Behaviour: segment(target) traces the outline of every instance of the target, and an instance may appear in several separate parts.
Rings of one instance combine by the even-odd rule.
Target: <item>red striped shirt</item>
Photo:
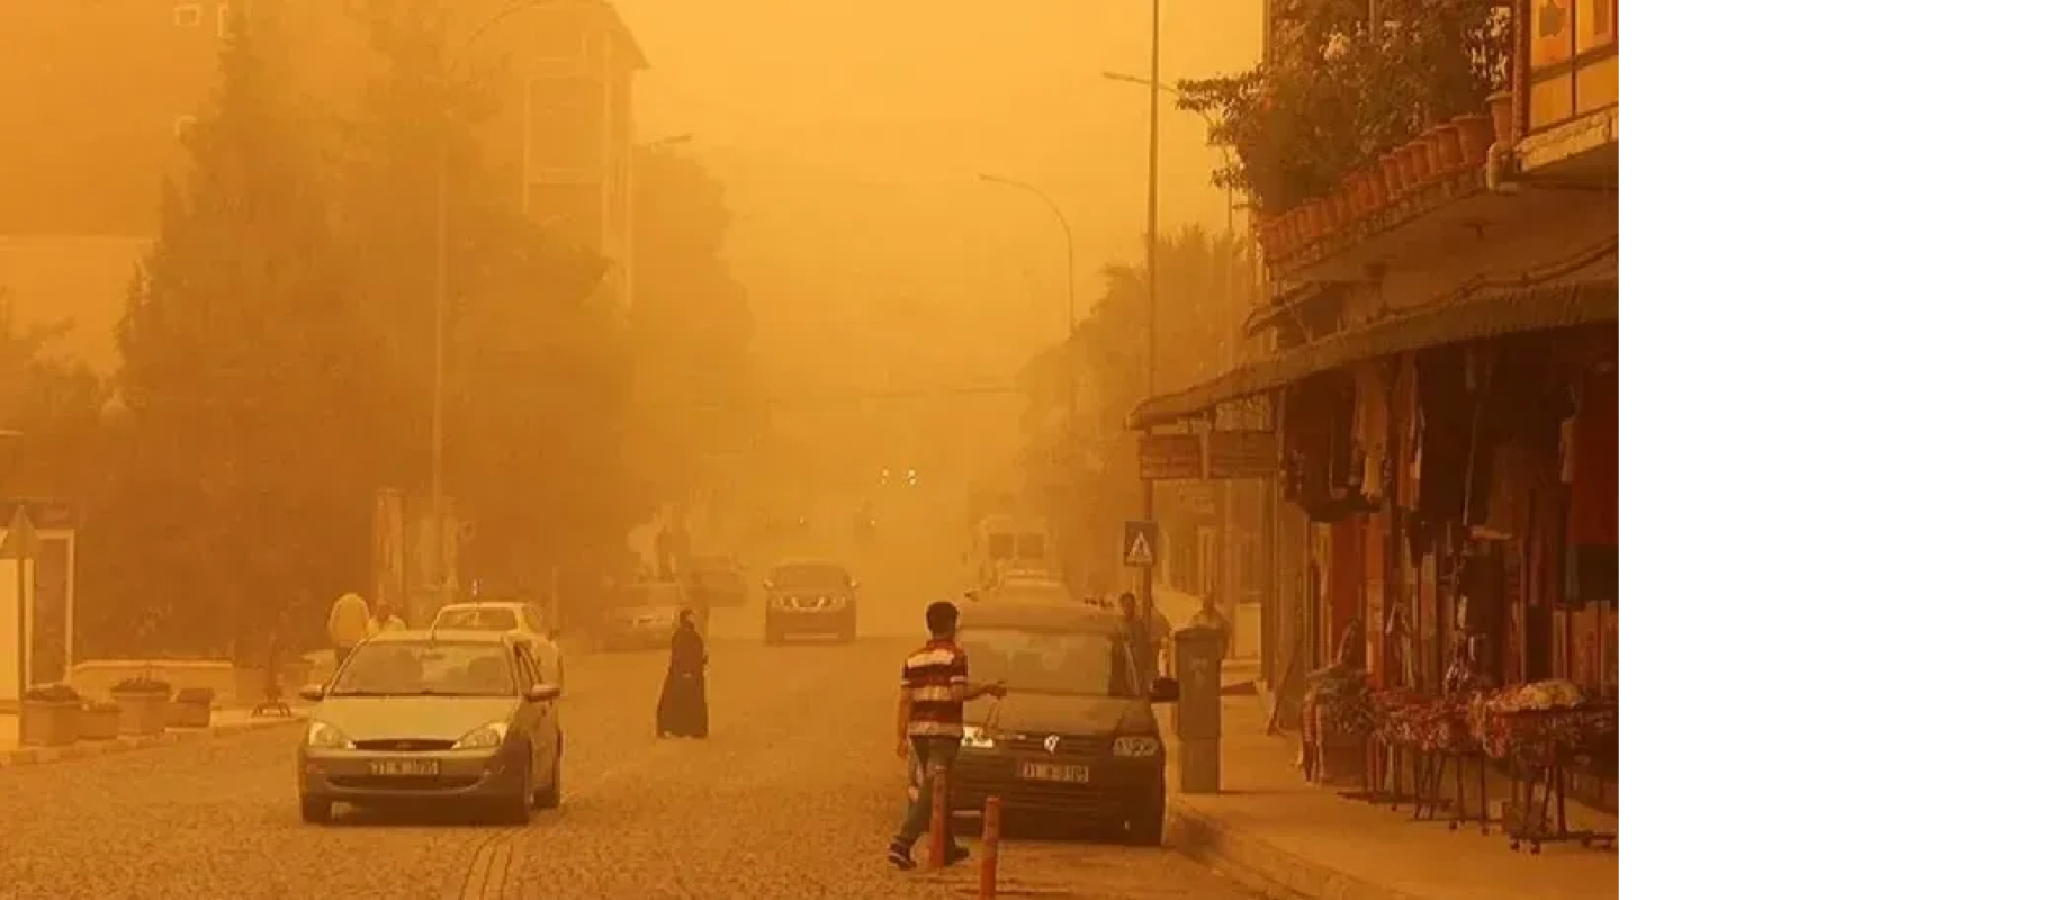
[[[962,737],[963,705],[960,692],[968,682],[968,660],[964,651],[952,640],[931,640],[906,658],[900,684],[911,700],[907,734],[911,737]]]

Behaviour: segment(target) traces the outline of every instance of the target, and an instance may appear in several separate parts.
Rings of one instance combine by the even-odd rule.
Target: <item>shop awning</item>
[[[1359,326],[1286,351],[1177,392],[1153,397],[1138,405],[1130,416],[1130,427],[1144,429],[1207,414],[1219,405],[1275,390],[1309,376],[1371,358],[1502,335],[1617,321],[1618,282],[1615,276],[1603,279],[1474,294],[1431,309]]]

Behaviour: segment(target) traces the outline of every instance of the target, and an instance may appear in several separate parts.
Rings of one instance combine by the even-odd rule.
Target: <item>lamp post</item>
[[[1057,203],[1045,192],[1025,182],[983,173],[978,176],[981,182],[1003,186],[1025,192],[1035,197],[1049,209],[1057,220],[1065,239],[1066,257],[1066,284],[1065,337],[1069,340],[1073,328],[1076,323],[1076,289],[1074,283],[1076,275],[1076,265],[1073,233],[1068,220]]]
[[[1183,96],[1177,87],[1154,80],[1111,71],[1101,73],[1106,80],[1148,87],[1154,91],[1168,93],[1176,97]],[[1230,185],[1225,185],[1226,201],[1226,230],[1235,236],[1234,212],[1241,206],[1236,200],[1234,190]],[[1219,145],[1227,169],[1235,163],[1229,147]],[[1213,129],[1216,123],[1215,119],[1206,112],[1196,111],[1209,129]]]
[[[443,582],[435,587],[442,597],[454,579],[446,558],[445,472],[448,318],[450,302],[450,172],[452,131],[456,125],[442,99],[436,133],[432,203],[434,215],[433,356],[429,488],[431,508],[431,526],[439,559],[436,571]],[[522,13],[557,3],[598,4],[605,0],[517,0],[499,9],[454,46],[451,58],[441,72],[440,88],[450,87],[468,53],[480,39],[506,20]],[[520,141],[529,141],[530,134],[524,134]]]
[[[1151,0],[1148,81],[1149,113],[1145,251],[1146,255],[1146,399],[1155,396],[1157,382],[1158,252],[1160,244],[1158,222],[1159,165],[1160,59],[1161,0]],[[1150,478],[1141,478],[1142,517],[1145,522],[1155,522],[1155,484]],[[1155,577],[1154,567],[1146,566],[1141,575],[1142,600],[1147,614],[1155,609],[1154,591]]]
[[[31,645],[28,609],[31,599],[27,574],[30,560],[34,558],[36,546],[33,524],[27,516],[25,504],[15,502],[2,549],[14,563],[15,621],[16,640],[15,703],[21,703],[29,686],[30,672],[28,658]],[[24,431],[0,429],[0,440],[20,445],[26,438]],[[26,452],[14,468],[18,472],[26,468]]]

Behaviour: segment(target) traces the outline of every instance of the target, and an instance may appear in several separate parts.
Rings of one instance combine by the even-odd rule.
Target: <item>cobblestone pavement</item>
[[[654,739],[652,708],[661,654],[589,656],[571,660],[565,806],[520,829],[353,813],[332,827],[304,826],[296,815],[291,758],[299,728],[256,732],[96,758],[0,770],[0,900],[242,898],[450,900],[627,900],[673,898],[764,900],[945,900],[975,896],[974,865],[931,874],[894,872],[881,857],[902,798],[891,743],[891,674],[906,642],[872,639],[852,646],[770,648],[724,641],[713,646],[713,739],[703,741]],[[1000,896],[1090,900],[1238,900],[1252,896],[1169,850],[1010,841],[1002,851]]]

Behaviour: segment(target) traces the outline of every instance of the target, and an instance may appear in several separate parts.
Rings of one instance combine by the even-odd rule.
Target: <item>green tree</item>
[[[1059,552],[1069,575],[1095,589],[1113,589],[1119,576],[1113,549],[1120,542],[1120,522],[1135,517],[1139,498],[1135,436],[1126,424],[1130,411],[1147,396],[1147,309],[1144,272],[1140,265],[1115,264],[1105,270],[1105,285],[1090,314],[1076,326],[1067,343],[1044,352],[1023,375],[1035,407],[1025,421],[1024,471],[1031,477],[1030,495],[1050,499],[1049,517],[1060,538]],[[1238,239],[1193,228],[1159,242],[1160,296],[1157,311],[1158,392],[1181,389],[1227,367],[1243,313],[1252,307],[1256,294],[1253,262]]]
[[[240,18],[222,53],[220,88],[187,136],[191,164],[184,185],[165,190],[160,235],[133,282],[118,333],[122,361],[118,381],[135,445],[119,504],[121,516],[156,537],[122,549],[158,578],[154,609],[137,611],[166,621],[166,638],[201,650],[247,646],[277,625],[288,598],[307,585],[338,583],[366,565],[335,537],[359,504],[354,422],[338,415],[354,398],[354,317],[330,223],[328,185],[306,113],[283,91],[285,68],[270,27]]]
[[[500,109],[492,84],[453,78],[450,33],[439,3],[417,0],[383,9],[365,21],[382,69],[369,86],[362,116],[353,124],[343,172],[348,240],[354,254],[363,332],[373,336],[365,356],[384,428],[376,454],[382,485],[428,489],[438,230],[434,202],[442,177],[447,205],[447,491],[476,528],[468,559],[478,575],[536,582],[547,569],[591,549],[617,543],[629,513],[621,454],[626,388],[626,322],[603,288],[607,271],[605,260],[579,242],[548,232],[517,209],[510,189],[516,174],[493,164],[474,136]]]
[[[0,433],[0,491],[0,495],[76,497],[93,492],[101,474],[93,462],[103,443],[102,412],[109,397],[105,381],[81,362],[59,358],[50,353],[53,342],[70,331],[70,323],[24,325],[16,316],[14,305],[5,290],[0,288]]]
[[[658,149],[638,151],[635,162],[634,236],[634,290],[630,315],[632,327],[631,395],[627,439],[628,463],[643,498],[651,502],[678,501],[723,479],[716,459],[744,452],[761,429],[760,409],[750,403],[757,382],[751,344],[754,323],[746,292],[733,277],[722,255],[729,220],[721,185],[694,158]]]
[[[1295,20],[1276,20],[1268,58],[1252,70],[1221,77],[1180,82],[1180,107],[1217,116],[1209,138],[1236,151],[1232,166],[1214,176],[1215,183],[1245,190],[1267,215],[1278,213],[1335,190],[1345,177],[1431,125],[1483,109],[1488,94],[1503,87],[1510,48],[1510,8],[1480,0],[1306,0]]]

